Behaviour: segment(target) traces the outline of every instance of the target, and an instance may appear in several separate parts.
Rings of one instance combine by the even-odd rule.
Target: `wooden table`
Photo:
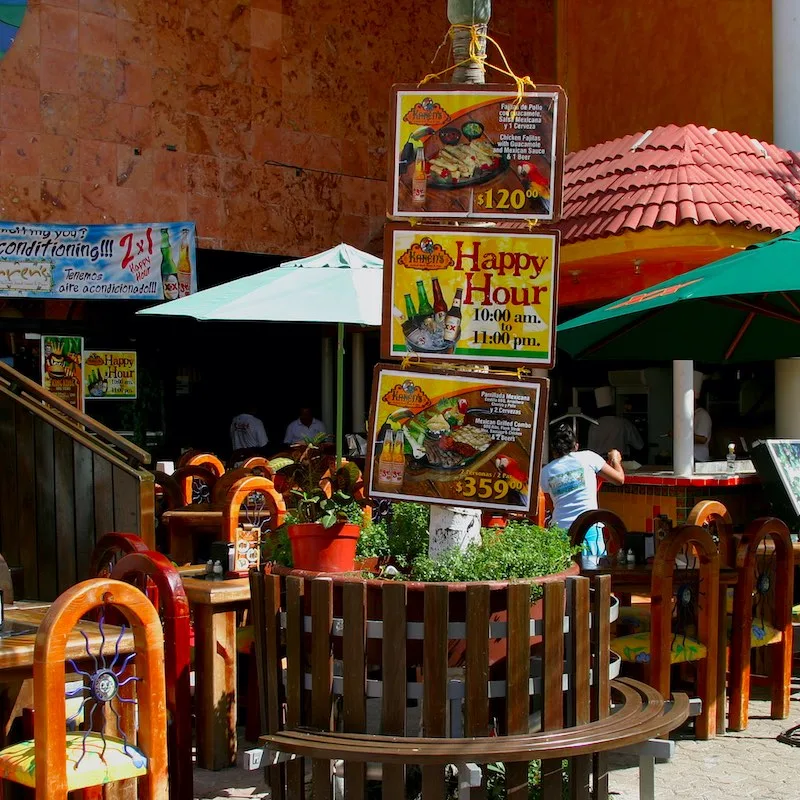
[[[205,571],[202,566],[181,569],[183,585],[193,613],[195,638],[195,694],[197,749],[197,765],[205,769],[218,770],[235,764],[237,752],[236,722],[237,704],[237,652],[236,643],[237,611],[250,605],[250,587],[248,578],[217,581],[207,580],[197,576]]]
[[[613,559],[602,558],[598,559],[584,556],[579,560],[581,575],[589,577],[604,574],[611,575],[613,592],[625,594],[649,595],[651,590],[652,564],[619,564]],[[728,588],[732,587],[737,583],[738,575],[735,569],[725,567],[720,569],[719,583],[720,589],[718,623],[717,632],[718,638],[717,687],[717,735],[723,735],[726,729],[725,718],[727,651],[726,601]]]

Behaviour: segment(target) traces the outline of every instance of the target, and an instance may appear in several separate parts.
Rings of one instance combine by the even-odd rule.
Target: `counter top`
[[[695,487],[712,486],[733,487],[747,485],[756,485],[760,483],[759,475],[754,473],[730,474],[725,472],[721,473],[695,474],[688,476],[676,476],[672,470],[659,466],[644,466],[634,472],[626,472],[625,479],[625,485],[657,485]]]

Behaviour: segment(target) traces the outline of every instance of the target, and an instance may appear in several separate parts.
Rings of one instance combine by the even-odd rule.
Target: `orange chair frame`
[[[219,479],[217,475],[205,465],[189,465],[176,469],[172,476],[177,482],[181,491],[182,506],[191,505],[193,501],[193,479],[197,478],[207,483],[209,489],[210,501],[213,494],[213,489]]]
[[[700,580],[704,583],[705,611],[698,616],[698,638],[707,648],[707,657],[698,663],[697,672],[698,695],[702,700],[702,711],[696,722],[696,735],[698,739],[709,739],[717,733],[717,673],[718,649],[721,644],[718,640],[719,584],[720,554],[708,530],[697,526],[684,525],[672,530],[660,543],[655,554],[651,584],[650,679],[650,684],[666,697],[670,696],[670,682],[673,598],[674,588],[675,560],[679,552],[691,543],[700,559]]]
[[[154,481],[155,485],[161,488],[163,493],[167,500],[167,508],[170,509],[178,508],[183,505],[183,495],[180,487],[176,479],[172,476],[167,474],[162,471],[154,471]]]
[[[573,546],[582,545],[586,534],[591,527],[599,523],[604,524],[604,538],[609,556],[613,557],[624,548],[627,529],[623,521],[613,512],[603,509],[584,511],[573,522],[568,531],[570,542]],[[610,537],[606,538],[605,531],[611,531]]]
[[[248,468],[241,467],[227,471],[216,483],[212,491],[212,504],[220,504],[224,502],[229,492],[230,488],[244,478],[252,476],[253,472]]]
[[[194,451],[191,451],[180,458],[178,463],[178,467],[199,466],[205,466],[215,473],[218,478],[222,476],[225,472],[225,467],[221,460],[215,455],[210,453]]]
[[[137,745],[148,758],[148,772],[138,780],[144,782],[149,800],[168,800],[165,682],[163,663],[163,633],[157,612],[145,595],[129,584],[114,580],[90,579],[74,586],[62,594],[48,610],[38,631],[35,642],[33,675],[37,709],[34,722],[36,773],[35,797],[39,800],[52,800],[57,797],[67,798],[66,749],[66,707],[64,691],[66,672],[65,662],[67,642],[75,626],[87,613],[110,603],[126,617],[133,633],[137,655],[136,674],[143,679],[146,690],[141,692],[138,701],[138,728]]]
[[[712,500],[699,501],[692,509],[687,518],[686,524],[715,529],[719,540],[719,547],[722,565],[735,567],[736,546],[733,537],[733,522],[730,514],[725,506],[721,502]]]
[[[274,474],[274,469],[272,468],[269,460],[261,456],[252,456],[244,461],[241,468],[251,470],[260,469],[264,471],[264,477],[272,478]]]
[[[776,572],[774,627],[781,633],[781,641],[768,647],[775,653],[770,677],[771,693],[771,719],[784,719],[788,717],[791,679],[793,630],[791,616],[794,574],[793,549],[790,533],[786,525],[777,518],[768,517],[757,519],[750,523],[741,538],[736,551],[736,562],[738,577],[734,592],[733,620],[730,655],[730,672],[729,727],[736,732],[747,728],[751,678],[751,638],[753,595],[755,588],[755,562],[760,544],[769,537],[774,543]]]
[[[254,492],[262,493],[265,497],[272,516],[271,529],[276,529],[282,525],[286,516],[286,506],[283,498],[275,489],[272,481],[264,477],[251,475],[238,481],[229,489],[223,510],[222,529],[221,541],[235,542],[239,520],[240,510],[247,497]]]

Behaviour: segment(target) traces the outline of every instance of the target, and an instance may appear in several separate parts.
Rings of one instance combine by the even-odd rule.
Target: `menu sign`
[[[414,353],[426,359],[488,363],[511,363],[546,368],[552,367],[555,360],[555,326],[557,305],[559,232],[528,233],[474,228],[422,228],[395,224],[386,226],[384,248],[384,297],[382,333],[382,357],[389,358]]]
[[[82,357],[83,337],[43,335],[41,339],[42,377],[42,384],[45,389],[51,392],[65,402],[82,411],[84,407],[82,385]]]
[[[542,86],[523,94],[520,101],[515,90],[507,85],[465,85],[440,84],[423,86],[393,86],[392,144],[389,181],[389,215],[396,218],[443,218],[536,219],[555,222],[560,216],[565,135],[566,96],[559,86]]]
[[[547,379],[510,380],[484,375],[467,375],[405,371],[377,365],[373,382],[373,415],[368,453],[367,476],[370,496],[511,511],[528,511],[536,502],[548,387]]]
[[[137,355],[135,351],[87,351],[84,360],[84,398],[89,399],[135,399],[137,395]]]

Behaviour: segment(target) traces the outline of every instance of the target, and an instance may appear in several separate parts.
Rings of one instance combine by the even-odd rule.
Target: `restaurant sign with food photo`
[[[422,227],[396,223],[385,226],[384,257],[384,294],[382,336],[382,358],[398,358],[414,353],[427,359],[484,363],[517,364],[551,368],[555,359],[555,311],[557,307],[559,232],[532,233],[464,227]]]
[[[401,370],[378,364],[373,381],[373,415],[366,473],[371,497],[409,500],[513,511],[528,511],[536,499],[548,386],[547,379],[499,379],[483,374],[470,375]]]
[[[519,96],[511,86],[486,84],[455,87],[451,84],[418,86],[412,85],[393,86],[393,142],[390,158],[390,194],[389,215],[396,218],[448,218],[535,219],[554,222],[560,217],[565,133],[566,96],[559,86],[540,86]]]

